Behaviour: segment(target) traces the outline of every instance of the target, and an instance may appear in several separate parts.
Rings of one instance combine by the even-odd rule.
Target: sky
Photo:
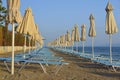
[[[44,41],[45,43],[46,44],[51,41],[64,34],[66,34],[67,30],[68,30],[71,32],[75,24],[78,24],[79,26],[79,33],[81,33],[81,25],[84,24],[86,25],[86,31],[87,33],[86,38],[87,38],[85,42],[85,46],[91,46],[91,37],[88,36],[89,26],[90,28],[90,23],[89,18],[90,14],[94,14],[93,15],[95,19],[95,24],[96,34],[97,34],[94,40],[94,45],[97,46],[109,46],[109,37],[106,33],[105,35],[105,23],[106,13],[105,9],[108,2],[109,1],[112,5],[114,9],[113,11],[117,26],[118,26],[119,32],[113,35],[112,37],[113,42],[113,46],[120,46],[120,4],[119,6],[120,0],[22,0],[21,1],[20,5],[21,3],[20,11],[23,17],[25,12],[25,11],[28,7],[32,8],[32,10],[34,17],[35,22],[39,27],[39,31],[46,40]],[[6,0],[2,0],[3,2],[3,4],[6,8]],[[82,42],[78,42],[79,46],[82,46]]]

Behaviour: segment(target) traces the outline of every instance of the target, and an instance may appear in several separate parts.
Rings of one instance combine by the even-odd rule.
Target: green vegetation
[[[6,8],[2,6],[2,0],[0,0],[0,25],[4,25],[6,18],[7,9]]]
[[[9,31],[8,28],[8,24],[9,24],[6,18],[7,14],[7,10],[2,4],[2,0],[0,0],[0,46],[11,46],[12,44],[12,31]],[[24,35],[23,34],[15,33],[15,46],[23,46],[24,44]],[[27,37],[27,41],[26,44],[28,47],[29,43],[28,41],[29,41]],[[35,45],[33,40],[32,42],[31,40],[31,46],[32,44]],[[14,27],[17,28],[17,27],[18,26]]]

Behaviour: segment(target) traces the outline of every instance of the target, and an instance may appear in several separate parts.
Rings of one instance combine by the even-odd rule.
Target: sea
[[[104,56],[105,57],[109,57],[110,55],[109,56],[110,50],[110,48],[108,47],[94,47],[94,55]],[[119,60],[120,60],[120,47],[112,47],[112,58],[116,60],[116,59]],[[92,47],[84,47],[84,52],[87,53],[92,54]],[[82,47],[78,47],[78,51],[81,52],[82,52],[83,47],[82,49]],[[74,48],[75,50],[75,47]]]

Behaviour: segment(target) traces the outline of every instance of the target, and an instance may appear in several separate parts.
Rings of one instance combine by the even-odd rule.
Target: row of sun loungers
[[[20,71],[25,68],[26,65],[27,67],[27,64],[39,64],[43,70],[45,74],[46,73],[47,73],[46,69],[44,65],[56,65],[57,66],[55,72],[56,75],[60,69],[61,69],[62,65],[66,65],[70,63],[64,62],[62,57],[54,56],[52,52],[51,52],[46,48],[44,48],[42,49],[33,50],[29,53],[15,55],[14,61],[16,61],[14,62],[18,64],[21,63],[21,66],[19,70],[17,71]],[[7,63],[11,62],[11,57],[6,57],[8,58],[0,58],[0,61],[3,61],[8,71],[10,71],[10,70]]]
[[[105,56],[95,55],[94,59],[92,55],[93,54],[88,53],[84,53],[72,50],[68,49],[58,48],[53,48],[56,50],[62,52],[66,54],[79,56],[87,59],[90,59],[91,61],[96,63],[96,62],[107,66],[107,67],[111,67],[113,71],[114,70],[115,72],[119,67],[120,69],[120,60],[114,60],[114,58],[111,64],[110,62],[110,58]],[[108,68],[108,69],[109,69],[110,68]]]

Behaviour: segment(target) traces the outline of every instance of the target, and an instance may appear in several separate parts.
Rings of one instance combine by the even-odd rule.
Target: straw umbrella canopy
[[[7,0],[7,13],[8,11],[7,16],[8,21],[12,24],[12,61],[11,66],[12,64],[11,69],[11,73],[13,76],[14,72],[14,27],[15,27],[14,23],[17,23],[15,22],[20,23],[22,19],[22,18],[20,14],[19,7],[20,9],[20,0]]]
[[[62,47],[66,46],[65,41],[65,35],[61,35],[63,36],[60,36],[60,44]]]
[[[21,23],[17,28],[16,31],[22,34],[27,35],[27,34],[31,36],[33,36],[34,31],[31,30],[34,30],[35,26],[34,17],[33,17],[31,8],[27,8],[24,15],[23,19]],[[25,37],[24,45],[26,48],[26,35]],[[25,49],[24,50],[25,52]]]
[[[78,26],[76,23],[74,27],[75,29],[75,33],[74,40],[75,42],[79,42],[80,41],[80,37],[79,33]]]
[[[68,41],[71,41],[70,32],[68,31],[67,30],[66,41],[70,42]]]
[[[62,35],[62,43],[63,41],[62,45],[65,47],[66,46],[66,42],[65,37],[67,35]]]
[[[71,37],[71,42],[73,45],[72,44],[72,49],[73,51],[74,42],[75,30],[73,27]]]
[[[84,23],[81,27],[82,28],[81,33],[81,40],[83,44],[83,54],[84,52],[84,41],[86,41],[86,27]]]
[[[27,33],[29,38],[29,55],[30,53],[30,44],[31,40],[37,40],[38,36],[37,38],[38,34],[38,30],[37,32],[38,28],[36,24],[35,27],[31,30],[34,32],[32,32],[30,36],[29,33]],[[25,38],[24,46],[26,46],[26,35]],[[33,30],[33,29],[34,29],[35,30]],[[23,34],[24,34],[24,33],[23,32]]]
[[[74,27],[75,28],[75,32],[74,39],[75,42],[80,42],[80,37],[79,33],[78,26],[76,23]],[[76,51],[78,47],[76,43]]]
[[[32,9],[31,8],[27,8],[24,15],[22,22],[17,28],[16,31],[22,34],[26,34],[33,35],[33,31],[30,30],[34,30],[35,26],[34,18],[32,14]]]
[[[89,33],[88,32],[89,37],[92,37],[92,55],[94,59],[94,37],[96,36],[95,25],[94,18],[92,14],[91,14],[89,18],[90,22],[90,26]]]
[[[55,45],[57,49],[58,43],[58,39],[56,37],[55,41]]]
[[[70,32],[68,30],[66,36],[67,46],[69,46],[71,39]]]
[[[61,42],[61,36],[59,36],[58,39],[59,47],[62,47]]]
[[[31,36],[33,40],[37,41],[37,42],[42,48],[43,44],[43,38],[40,34],[38,30],[38,26],[36,24],[35,27],[32,28],[33,34]],[[30,41],[29,39],[29,43],[30,45]],[[33,31],[33,29],[34,29],[34,30]]]
[[[7,14],[8,21],[12,24],[15,22],[20,23],[22,21],[22,17],[19,10],[20,8],[20,0],[7,0],[7,8],[8,16]]]
[[[60,36],[60,45],[62,48],[62,36]]]
[[[39,32],[39,37],[37,41],[38,41],[41,47],[41,49],[44,43],[43,39],[44,41],[44,39],[40,34]]]
[[[58,37],[57,40],[58,43],[58,47],[62,46],[60,44],[60,37]]]
[[[106,28],[105,33],[109,35],[110,49],[110,63],[112,63],[112,36],[113,34],[118,32],[118,30],[115,19],[114,18],[113,11],[112,13],[113,8],[111,4],[110,3],[109,1],[108,3],[105,10],[106,10],[107,14],[106,15]]]
[[[59,38],[57,38],[56,41],[56,45],[58,48],[59,44]]]
[[[33,29],[35,29],[34,32],[34,39],[39,42],[39,43],[42,47],[43,43],[43,38],[39,32],[38,30],[38,26],[36,25],[37,26]]]
[[[71,41],[75,42],[74,41],[75,36],[74,38],[75,35],[75,29],[73,27],[71,37]]]

